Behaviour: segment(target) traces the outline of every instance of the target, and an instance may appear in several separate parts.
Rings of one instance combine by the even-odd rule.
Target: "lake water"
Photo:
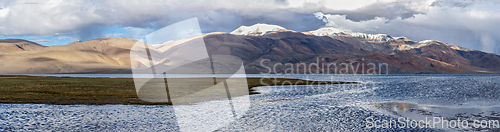
[[[479,130],[496,131],[500,129],[484,128],[474,128],[474,120],[480,121],[485,120],[489,121],[500,120],[500,75],[333,75],[246,75],[250,77],[283,77],[319,80],[354,81],[362,82],[359,84],[335,85],[287,86],[270,86],[255,88],[262,94],[250,95],[250,107],[243,117],[239,117],[234,121],[216,130],[222,131],[363,131],[434,131]],[[176,106],[104,105],[100,106],[92,105],[56,105],[34,104],[0,104],[0,131],[16,130],[95,131],[172,131],[179,130],[174,114],[174,107],[187,108],[193,106]],[[468,123],[467,127],[416,127],[398,127],[394,125],[390,128],[370,128],[376,120],[397,120],[401,118],[415,120],[433,119],[435,117],[450,121],[459,119]],[[132,78],[130,74],[100,74],[96,75],[72,74],[60,75],[54,76],[66,77],[93,77]],[[219,114],[214,111],[213,120],[218,120]],[[39,76],[53,76],[55,75],[35,75]],[[427,125],[421,123],[416,125]]]

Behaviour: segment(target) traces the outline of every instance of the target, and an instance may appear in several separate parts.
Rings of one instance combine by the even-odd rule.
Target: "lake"
[[[370,131],[404,131],[408,130],[419,131],[493,130],[500,130],[496,128],[483,128],[479,125],[474,124],[475,119],[480,123],[484,120],[489,121],[500,120],[500,75],[247,75],[247,77],[281,77],[313,80],[358,81],[362,84],[330,85],[289,86],[269,86],[255,88],[262,94],[249,95],[251,105],[244,115],[216,130],[219,131]],[[25,131],[40,130],[69,131],[79,130],[84,131],[174,131],[179,130],[174,114],[174,108],[179,109],[194,107],[189,105],[168,106],[164,105],[151,106],[131,105],[57,105],[35,104],[0,104],[0,131],[18,130]],[[31,75],[35,76],[82,77],[99,78],[132,78],[131,74],[58,74],[56,75]],[[411,120],[425,120],[426,118],[430,120],[436,118],[449,121],[455,121],[455,127],[450,127],[451,123],[446,123],[447,127],[432,127],[426,123],[420,123],[414,124],[427,127],[412,127]],[[218,112],[215,107],[210,119],[219,120],[222,112]],[[396,121],[390,128],[374,121]],[[197,75],[177,75],[171,77],[201,77]],[[401,119],[409,121],[396,122]],[[456,125],[461,123],[465,124],[464,119],[467,125]],[[442,124],[434,124],[434,126],[441,126]]]

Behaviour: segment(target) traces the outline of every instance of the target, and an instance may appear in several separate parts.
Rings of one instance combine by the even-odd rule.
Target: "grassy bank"
[[[130,104],[149,105],[166,104],[164,103],[151,103],[140,100],[137,96],[133,79],[127,78],[77,78],[55,77],[43,77],[21,76],[9,76],[5,75],[0,77],[0,103],[16,103],[21,104],[25,103],[46,104],[58,104],[62,105],[71,104],[88,104],[93,105],[116,104]],[[251,88],[267,85],[287,85],[292,84],[296,85],[335,84],[352,84],[357,82],[308,81],[304,80],[279,78],[275,79],[247,78],[250,94],[258,94]],[[197,89],[188,87],[187,86],[186,91],[192,91]],[[194,80],[197,78],[185,78]],[[286,81],[288,83],[281,83]]]

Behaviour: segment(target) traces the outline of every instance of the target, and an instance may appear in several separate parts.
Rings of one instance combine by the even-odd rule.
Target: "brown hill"
[[[211,33],[203,35],[209,55],[231,55],[239,57],[243,60],[247,73],[279,73],[308,74],[369,73],[410,74],[418,73],[439,74],[486,73],[495,73],[500,71],[500,56],[450,45],[442,42],[434,41],[425,43],[415,42],[407,38],[389,39],[391,41],[383,41],[361,38],[347,34],[338,34],[327,36],[317,36],[310,34],[282,30],[278,31],[270,31],[263,35],[236,35],[225,33]],[[131,62],[130,57],[130,49],[138,40],[123,38],[106,38],[47,47],[29,41],[21,40],[0,40],[0,62],[0,74],[55,73],[80,73],[85,72],[130,73]],[[191,40],[187,39],[182,41],[173,41],[156,46],[163,49],[159,51],[153,51],[153,53],[168,51],[169,45],[173,44],[181,46]],[[365,67],[359,70],[355,67]]]
[[[46,46],[41,45],[37,43],[25,40],[19,39],[2,39],[4,40],[0,40],[0,51],[4,52],[21,51],[35,51],[40,50],[45,48]]]
[[[9,52],[0,52],[0,59],[3,63],[0,66],[0,73],[7,74],[18,74],[51,73],[64,73],[87,72],[94,72],[125,69],[130,69],[129,51],[130,47],[138,40],[123,38],[110,38],[108,39],[98,39],[81,42],[77,42],[66,45],[60,45],[48,47],[45,47],[35,43],[27,41],[14,40],[2,40],[3,44],[7,46],[18,45],[17,48],[8,47]]]
[[[445,47],[438,49],[449,53],[437,54],[435,50],[427,50],[435,48],[433,44],[419,48],[417,53],[413,51],[396,51],[388,52],[392,45],[397,45],[398,42],[384,43],[373,43],[365,42],[351,38],[351,41],[346,42],[341,39],[336,39],[331,37],[323,36],[306,35],[302,33],[292,32],[273,32],[262,36],[237,36],[229,34],[222,34],[206,35],[204,39],[211,54],[218,54],[211,50],[218,49],[230,49],[230,54],[242,58],[247,69],[247,73],[269,73],[269,68],[273,68],[272,73],[282,73],[292,66],[282,66],[286,64],[291,64],[296,65],[302,63],[308,66],[314,63],[319,64],[321,68],[313,67],[304,67],[302,64],[295,68],[294,74],[300,73],[303,74],[305,68],[307,73],[316,73],[316,68],[321,73],[325,71],[330,71],[330,73],[374,73],[368,71],[368,64],[376,64],[377,73],[405,74],[412,73],[477,73],[484,69],[476,67],[470,66],[470,62],[459,55],[455,50]],[[356,66],[359,64],[366,66],[365,71],[351,69],[352,67],[348,68],[348,71],[336,72],[334,71],[345,68],[345,66],[340,66],[336,68],[324,69],[321,65],[333,64],[352,64]],[[368,50],[352,42],[357,41],[363,44],[379,45],[380,46]],[[379,66],[385,62],[389,65],[387,70]],[[265,65],[260,64],[263,59],[267,59]],[[276,70],[272,67],[278,63]]]

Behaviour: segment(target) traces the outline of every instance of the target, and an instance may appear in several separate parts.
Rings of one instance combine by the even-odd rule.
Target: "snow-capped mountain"
[[[359,32],[352,32],[351,30],[332,27],[324,27],[316,30],[305,32],[301,32],[306,35],[323,36],[328,36],[355,44],[359,47],[365,48],[371,50],[378,50],[381,52],[389,54],[391,53],[410,50],[426,46],[432,44],[440,43],[445,44],[445,43],[433,40],[414,41],[404,36],[398,37],[393,37],[387,34],[371,34]],[[277,25],[262,24],[261,23],[250,26],[241,26],[229,34],[238,35],[261,36],[270,32],[283,31],[293,31]],[[349,40],[345,40],[341,37],[354,38],[359,41],[363,41],[370,42],[380,43],[380,42],[389,44],[389,47],[384,45],[360,43]],[[466,48],[450,45],[453,49],[465,51],[472,51]]]
[[[242,26],[238,28],[229,34],[240,35],[245,35],[260,36],[266,34],[267,32],[274,31],[284,31],[288,30],[280,26],[275,25],[263,24],[259,24],[261,23],[250,26]]]
[[[331,27],[324,27],[319,29],[303,33],[310,34],[317,36],[322,36],[343,35],[351,35],[349,36],[365,39],[372,41],[388,41],[386,42],[392,41],[397,39],[398,38],[394,38],[389,35],[385,34],[370,34],[358,32],[353,32],[349,30],[347,30]],[[242,26],[238,28],[229,34],[239,35],[243,35],[260,36],[272,31],[292,31],[277,25],[263,24],[259,23],[251,26]]]

